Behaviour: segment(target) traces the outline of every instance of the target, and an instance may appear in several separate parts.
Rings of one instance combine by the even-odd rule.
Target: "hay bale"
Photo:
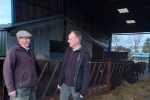
[[[90,100],[117,100],[121,100],[121,99],[117,97],[113,94],[109,93],[111,94],[103,95],[99,96],[90,98]],[[111,98],[112,99],[110,99],[110,98]]]
[[[94,97],[93,97],[87,100],[150,100],[149,98],[150,96],[150,79],[146,79],[148,80],[143,80],[138,82],[134,84],[130,84],[124,81],[121,84],[121,86],[117,87],[115,90],[111,91],[107,94]]]

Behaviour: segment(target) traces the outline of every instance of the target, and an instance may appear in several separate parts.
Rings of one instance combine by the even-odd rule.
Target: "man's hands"
[[[15,96],[16,98],[16,91],[12,91],[14,92],[11,92],[8,94],[9,96],[14,98]],[[37,90],[37,86],[35,86],[35,92]]]
[[[60,89],[61,88],[60,85],[57,85],[57,88]]]
[[[84,98],[81,94],[80,97],[80,98]]]
[[[16,91],[12,91],[14,92],[11,92],[8,94],[9,96],[14,98],[15,96],[16,98]]]
[[[37,86],[35,86],[35,92],[37,90]]]

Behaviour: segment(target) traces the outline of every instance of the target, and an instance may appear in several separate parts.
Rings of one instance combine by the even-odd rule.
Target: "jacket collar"
[[[80,47],[76,50],[75,51],[81,50],[81,51],[85,52],[89,52],[85,45],[81,44],[81,49]],[[73,49],[69,47],[67,48],[71,51]]]
[[[19,43],[15,45],[15,48],[21,50],[27,50],[23,47],[22,47]],[[28,51],[30,50],[29,48]]]

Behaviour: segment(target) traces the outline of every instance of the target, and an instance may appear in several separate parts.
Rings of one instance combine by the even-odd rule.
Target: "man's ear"
[[[79,43],[79,39],[77,39],[76,43]]]

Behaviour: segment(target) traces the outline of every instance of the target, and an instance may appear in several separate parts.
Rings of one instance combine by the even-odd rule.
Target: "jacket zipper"
[[[82,58],[80,62],[79,67],[77,71],[77,73],[75,77],[75,89],[76,87],[76,82],[79,71],[80,67],[81,67],[81,63],[83,59],[84,54],[85,54],[85,51],[84,53],[82,56]]]
[[[24,74],[23,74],[20,82],[20,86],[22,86],[22,84],[24,77],[25,73],[24,71]]]

